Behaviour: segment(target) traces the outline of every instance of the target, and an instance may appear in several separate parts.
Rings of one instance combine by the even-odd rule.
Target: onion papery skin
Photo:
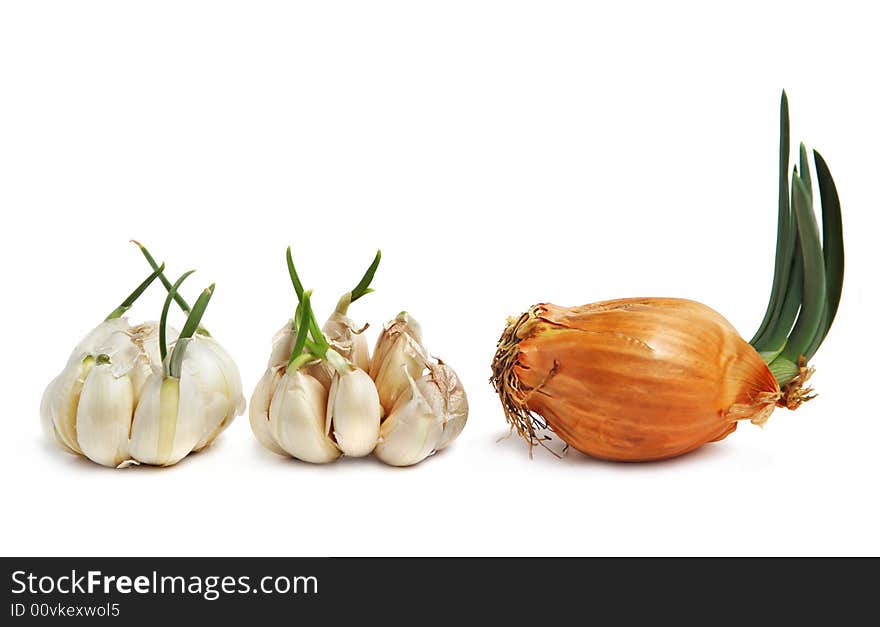
[[[492,376],[511,424],[535,444],[534,413],[543,417],[550,428],[566,443],[589,456],[616,461],[648,461],[676,457],[734,432],[738,420],[749,419],[758,425],[766,421],[780,396],[780,388],[764,361],[723,316],[706,306],[690,300],[665,298],[634,298],[601,302],[572,308],[540,303],[509,325],[499,344]]]

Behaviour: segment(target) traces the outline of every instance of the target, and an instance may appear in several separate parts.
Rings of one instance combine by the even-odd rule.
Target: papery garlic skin
[[[340,457],[341,452],[326,433],[326,414],[328,393],[326,388],[312,376],[299,370],[283,374],[275,387],[269,407],[269,432],[275,443],[288,454],[300,460],[311,463],[329,463]]]
[[[333,377],[327,401],[327,431],[332,428],[335,439],[340,449],[346,456],[357,457],[369,455],[378,442],[382,410],[375,384],[366,372],[355,367],[344,373],[337,372]]]
[[[272,430],[269,421],[269,412],[272,399],[279,382],[284,374],[284,367],[269,367],[257,384],[252,395],[249,407],[249,419],[252,430],[256,438],[262,445],[278,455],[286,455],[286,451],[279,446],[272,434]]]
[[[467,397],[463,385],[454,370],[443,362],[438,360],[438,364],[428,363],[429,374],[419,382],[419,386],[433,386],[440,392],[435,395],[426,394],[436,413],[442,418],[443,428],[443,433],[436,446],[436,450],[442,450],[458,437],[466,425],[469,410]]]
[[[410,389],[399,396],[391,413],[381,425],[379,442],[373,453],[384,463],[395,466],[408,466],[416,464],[433,454],[443,434],[443,417],[435,409],[443,404],[443,400],[439,398],[429,400],[426,396],[440,397],[440,391],[432,382],[424,386],[410,378]]]
[[[369,372],[370,364],[369,346],[365,334],[366,326],[358,326],[352,319],[338,311],[334,311],[325,323],[322,329],[323,334],[333,349],[348,361],[360,369]]]
[[[376,385],[382,407],[387,413],[391,411],[398,397],[409,388],[409,380],[420,378],[426,366],[427,352],[422,343],[420,326],[407,312],[402,312],[393,320],[385,324],[376,344],[369,373]]]

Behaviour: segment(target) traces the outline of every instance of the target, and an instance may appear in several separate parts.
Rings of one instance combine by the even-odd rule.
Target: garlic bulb
[[[51,440],[69,452],[84,455],[96,463],[113,467],[135,463],[171,465],[189,453],[207,447],[244,407],[239,372],[231,356],[198,325],[213,291],[213,286],[204,292],[191,310],[177,294],[177,289],[189,272],[170,288],[160,321],[131,326],[126,318],[121,317],[156,277],[166,282],[162,270],[142,248],[154,271],[103,323],[88,333],[73,351],[64,370],[49,385],[44,393],[40,410],[43,429]],[[177,300],[189,317],[181,334],[166,324],[171,299]]]
[[[311,292],[303,289],[288,248],[287,267],[298,301],[295,317],[273,338],[273,358],[252,395],[250,413],[251,427],[258,441],[274,452],[318,463],[333,461],[341,455],[359,457],[373,453],[386,464],[401,466],[416,464],[453,441],[466,424],[468,409],[466,394],[455,372],[440,360],[431,359],[422,342],[421,328],[405,311],[384,326],[371,359],[363,331],[346,315],[350,304],[370,291],[369,284],[378,263],[379,253],[356,288],[342,296],[335,311],[320,329],[311,309]]]
[[[370,368],[370,375],[375,381],[381,403],[386,412],[391,411],[399,395],[409,389],[409,380],[420,378],[428,360],[427,352],[422,344],[421,329],[417,322],[406,312],[401,312],[395,319],[385,324],[376,344]]]

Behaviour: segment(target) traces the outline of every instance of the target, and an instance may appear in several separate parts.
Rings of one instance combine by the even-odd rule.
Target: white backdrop
[[[0,437],[4,507],[0,548],[2,554],[324,555],[501,554],[880,554],[875,370],[877,306],[877,146],[880,139],[876,20],[864,3],[748,3],[721,10],[704,3],[470,2],[437,3],[5,2],[0,9],[0,204],[2,215],[4,417]],[[315,468],[261,450],[243,416],[207,451],[168,469],[108,470],[53,449],[39,433],[39,397],[78,340],[148,273],[130,238],[141,239],[176,274],[195,266],[187,296],[215,280],[218,286],[204,322],[237,359],[248,396],[263,370],[272,334],[291,313],[294,301],[282,255],[293,244],[304,281],[325,315],[381,247],[384,257],[371,295],[351,308],[354,317],[374,327],[406,308],[423,324],[427,345],[460,372],[472,402],[469,424],[453,447],[413,468],[398,470],[366,458]],[[764,430],[745,424],[726,440],[674,461],[639,465],[608,464],[573,453],[560,461],[511,437],[491,386],[488,368],[506,317],[542,300],[571,306],[614,297],[661,295],[694,298],[720,310],[748,339],[761,318],[770,289],[774,251],[779,92],[790,93],[793,138],[820,149],[831,167],[843,201],[848,268],[839,318],[815,361],[818,398],[795,413],[777,410]],[[135,318],[156,319],[163,296],[157,286],[132,311]]]

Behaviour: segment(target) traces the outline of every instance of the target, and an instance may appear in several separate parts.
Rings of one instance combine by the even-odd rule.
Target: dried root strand
[[[816,370],[812,367],[808,366],[804,357],[801,357],[798,362],[799,368],[798,374],[782,388],[782,393],[776,405],[780,407],[785,407],[790,410],[794,410],[804,403],[816,397],[813,388],[806,385],[807,382]]]
[[[510,426],[510,433],[516,430],[519,436],[529,443],[529,454],[531,458],[534,446],[540,445],[559,458],[565,454],[565,448],[561,454],[548,447],[545,443],[553,439],[546,433],[549,428],[545,420],[527,407],[527,400],[534,390],[522,384],[514,370],[518,362],[520,337],[517,332],[535,317],[535,306],[518,318],[509,318],[507,327],[499,340],[492,366],[492,374],[490,381],[501,400],[506,419]]]

